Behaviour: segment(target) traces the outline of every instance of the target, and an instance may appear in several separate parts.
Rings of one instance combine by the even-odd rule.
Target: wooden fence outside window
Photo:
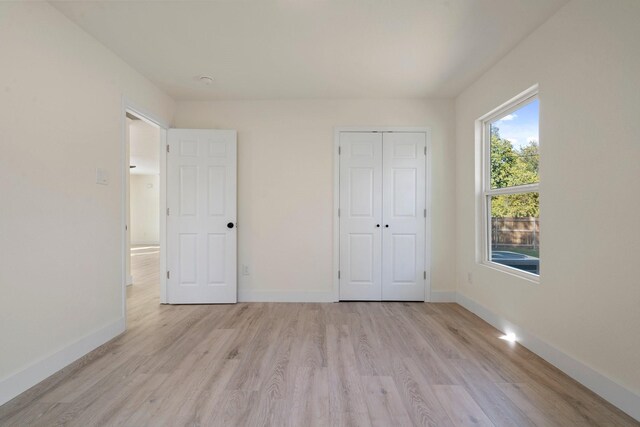
[[[539,239],[540,228],[539,223],[539,218],[531,217],[518,218],[512,217],[506,217],[502,218],[491,218],[491,242],[493,247],[505,246],[538,249],[540,244]]]

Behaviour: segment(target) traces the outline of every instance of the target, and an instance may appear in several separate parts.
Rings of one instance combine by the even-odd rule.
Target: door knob
[[[227,224],[227,228],[231,229],[234,228],[234,223],[230,222]]]
[[[380,224],[376,224],[376,227],[379,228],[380,226]]]
[[[387,224],[385,224],[385,228],[389,228],[389,225]]]

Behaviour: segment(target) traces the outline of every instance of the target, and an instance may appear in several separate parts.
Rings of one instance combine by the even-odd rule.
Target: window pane
[[[539,182],[538,175],[539,157],[538,153],[539,131],[539,101],[536,99],[517,110],[490,123],[490,154],[491,188],[501,188],[535,183]]]
[[[539,274],[540,269],[539,250],[540,245],[539,238],[539,193],[535,192],[522,193],[496,196],[489,196],[491,216],[490,233],[490,261],[535,274]]]

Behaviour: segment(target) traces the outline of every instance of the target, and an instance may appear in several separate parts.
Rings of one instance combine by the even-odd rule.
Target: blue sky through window
[[[528,145],[531,140],[539,141],[539,100],[535,99],[534,101],[492,123],[492,126],[498,127],[501,138],[509,140],[513,145],[513,147],[517,149]]]

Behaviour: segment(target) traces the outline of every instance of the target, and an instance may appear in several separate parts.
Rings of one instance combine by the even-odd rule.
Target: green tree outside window
[[[491,125],[490,159],[491,173],[491,188],[502,188],[530,184],[539,182],[538,172],[539,162],[539,146],[537,141],[532,141],[527,145],[516,149],[509,140],[501,138],[498,127]],[[535,192],[495,196],[491,204],[491,214],[493,218],[516,217],[539,217],[539,193]]]

